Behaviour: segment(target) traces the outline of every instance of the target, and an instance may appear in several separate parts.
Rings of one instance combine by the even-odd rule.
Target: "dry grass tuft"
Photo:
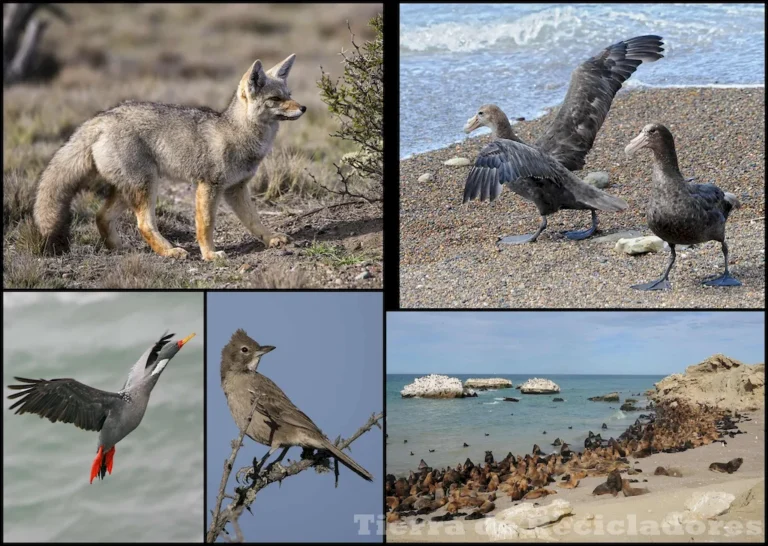
[[[157,288],[197,288],[197,286],[190,286],[184,278],[177,277],[167,272],[165,268],[155,261],[155,257],[145,254],[132,254],[122,258],[101,280],[100,287],[110,289]]]
[[[15,254],[11,260],[8,255],[5,256],[3,270],[4,285],[8,288],[30,289],[35,288],[59,289],[65,287],[66,284],[63,279],[55,278],[46,274],[45,266],[41,258],[37,258],[27,254]]]

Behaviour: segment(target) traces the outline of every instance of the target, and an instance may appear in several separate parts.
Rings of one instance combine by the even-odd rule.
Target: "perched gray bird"
[[[145,413],[151,392],[165,367],[186,342],[196,335],[194,333],[174,344],[169,341],[174,334],[165,335],[145,352],[132,368],[122,389],[116,393],[96,389],[69,378],[46,380],[15,377],[23,385],[9,385],[9,389],[22,391],[8,396],[9,400],[19,398],[9,409],[17,408],[15,414],[33,413],[55,422],[72,423],[79,428],[90,431],[99,431],[98,450],[91,467],[90,484],[98,474],[102,480],[108,471],[111,475],[116,444],[138,427]]]
[[[221,382],[232,415],[239,430],[244,428],[255,402],[256,410],[252,420],[246,431],[247,436],[259,443],[270,446],[270,450],[261,461],[261,466],[279,447],[284,449],[275,462],[281,461],[291,446],[328,450],[337,460],[368,481],[373,481],[372,475],[330,442],[308,416],[298,409],[275,383],[257,371],[261,357],[276,348],[272,346],[261,346],[242,329],[238,329],[221,352]]]

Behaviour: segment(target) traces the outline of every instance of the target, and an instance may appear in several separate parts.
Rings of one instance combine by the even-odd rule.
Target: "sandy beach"
[[[549,504],[555,499],[564,499],[573,505],[573,513],[555,524],[540,528],[547,532],[539,539],[543,541],[587,542],[637,541],[644,542],[672,541],[676,542],[731,541],[765,542],[764,518],[764,411],[745,412],[753,420],[739,423],[739,429],[746,432],[727,439],[727,445],[716,443],[674,454],[661,453],[640,459],[629,458],[635,469],[643,470],[638,475],[622,477],[639,480],[633,487],[648,487],[649,494],[632,497],[592,496],[593,489],[605,481],[604,477],[584,478],[576,489],[566,490],[553,485],[558,494],[534,501],[510,501],[508,496],[498,495],[495,510],[484,519],[469,521],[458,519],[448,522],[432,522],[431,518],[445,513],[444,507],[424,517],[422,524],[416,524],[416,517],[408,517],[405,521],[387,525],[387,542],[480,542],[505,540],[503,536],[489,534],[486,526],[495,522],[494,515],[513,505],[538,502],[541,506]],[[706,523],[690,525],[677,535],[664,533],[661,524],[669,513],[682,511],[684,502],[695,492],[728,492],[736,497],[730,511]],[[726,462],[737,457],[743,458],[743,465],[733,474],[713,472],[707,469],[712,462]],[[684,477],[654,476],[656,466],[680,468]],[[743,498],[751,489],[752,494],[746,503]]]
[[[542,307],[571,308],[598,307],[646,308],[674,307],[731,308],[757,308],[765,305],[764,202],[764,88],[719,89],[709,88],[641,89],[619,93],[587,159],[586,167],[576,175],[583,177],[591,171],[608,171],[612,182],[606,191],[627,201],[630,208],[620,213],[600,213],[600,230],[591,240],[567,241],[559,231],[586,228],[590,217],[585,211],[561,211],[549,217],[549,226],[536,243],[499,248],[496,243],[499,236],[533,232],[540,221],[535,206],[507,190],[492,204],[475,202],[462,206],[462,193],[469,167],[445,166],[444,161],[457,156],[473,161],[480,149],[489,142],[489,137],[472,138],[446,148],[409,158],[400,162],[400,294],[402,307],[458,308],[506,307],[517,308]],[[629,161],[622,150],[644,125],[652,121],[663,122],[674,133],[681,172],[701,183],[713,183],[737,196],[743,206],[730,217],[726,228],[731,270],[744,286],[733,289],[717,289],[701,286],[701,280],[722,273],[723,259],[719,243],[710,242],[680,251],[670,278],[673,289],[667,292],[637,292],[630,285],[659,278],[670,255],[667,250],[633,257],[615,252],[613,242],[600,241],[599,237],[630,230],[650,235],[645,219],[645,204],[650,187],[651,153],[641,154]],[[514,130],[525,142],[533,142],[552,119],[553,112],[539,119],[515,124]],[[431,181],[417,182],[424,173],[432,173]]]

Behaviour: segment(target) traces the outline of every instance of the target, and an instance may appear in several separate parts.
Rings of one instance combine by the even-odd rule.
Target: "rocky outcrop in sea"
[[[551,380],[540,378],[531,378],[520,386],[521,393],[526,394],[548,394],[560,392],[560,387]]]
[[[464,387],[483,391],[491,389],[499,389],[512,388],[514,384],[510,380],[502,378],[469,378],[464,383]]]
[[[477,395],[474,390],[463,387],[461,382],[458,378],[454,378],[443,375],[430,374],[416,379],[413,383],[405,386],[401,392],[401,397],[406,398],[418,397],[427,398],[453,398],[476,397]]]

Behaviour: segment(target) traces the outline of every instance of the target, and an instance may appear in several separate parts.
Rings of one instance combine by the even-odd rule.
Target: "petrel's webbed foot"
[[[598,223],[596,212],[592,209],[591,214],[592,224],[590,228],[580,231],[569,231],[564,233],[567,238],[571,240],[582,240],[590,237],[597,231]]]
[[[671,290],[671,284],[667,278],[663,278],[658,280],[642,284],[632,285],[631,288],[638,290],[646,291],[667,290]]]
[[[724,273],[724,274],[716,278],[704,281],[702,284],[706,286],[721,287],[738,286],[742,286],[742,283],[728,273]]]
[[[542,216],[540,225],[536,232],[532,234],[509,236],[500,238],[497,244],[522,244],[536,241],[539,236],[547,226],[547,221],[546,217]]]

